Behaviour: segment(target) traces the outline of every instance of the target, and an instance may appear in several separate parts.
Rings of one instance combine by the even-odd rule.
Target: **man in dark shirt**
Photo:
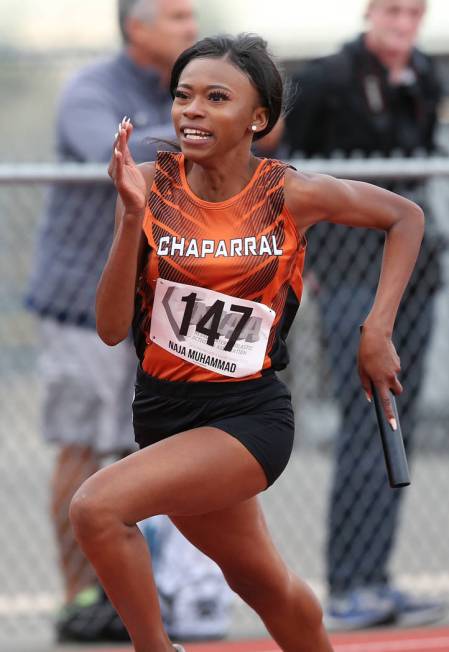
[[[378,233],[322,224],[309,232],[308,270],[316,278],[322,325],[341,414],[341,422],[336,441],[336,458],[330,499],[327,550],[327,571],[330,594],[326,616],[328,627],[347,629],[365,627],[395,620],[416,625],[433,620],[442,614],[442,605],[421,600],[394,589],[390,584],[387,568],[398,523],[400,502],[404,493],[391,490],[386,479],[384,463],[373,413],[361,390],[355,363],[359,328],[372,302],[380,268]],[[426,8],[426,0],[372,0],[366,5],[367,31],[333,55],[312,62],[302,70],[297,79],[299,90],[294,106],[286,121],[286,142],[290,155],[323,156],[353,154],[390,156],[399,150],[407,157],[418,151],[433,152],[437,105],[441,92],[430,59],[413,46]],[[416,415],[416,406],[423,379],[425,356],[432,328],[434,296],[440,281],[438,239],[426,199],[426,185],[414,180],[390,180],[384,187],[416,200],[426,212],[427,222],[426,234],[415,272],[400,308],[394,336],[402,364],[401,380],[405,390],[399,401],[407,448],[410,455]]]

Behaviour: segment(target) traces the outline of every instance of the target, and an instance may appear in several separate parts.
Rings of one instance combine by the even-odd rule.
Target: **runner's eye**
[[[223,91],[219,90],[214,90],[209,93],[208,98],[214,102],[216,102],[225,101],[230,99],[229,95]]]
[[[185,91],[178,89],[177,89],[174,94],[175,98],[183,99],[187,99],[188,97],[187,93]]]

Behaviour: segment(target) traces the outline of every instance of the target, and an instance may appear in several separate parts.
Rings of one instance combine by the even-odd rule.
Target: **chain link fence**
[[[107,180],[103,167],[64,168],[41,164],[0,167],[0,404],[0,505],[3,518],[0,533],[0,650],[10,650],[23,640],[44,644],[53,637],[53,615],[63,600],[63,587],[58,568],[57,552],[50,522],[50,486],[56,450],[42,442],[40,434],[40,403],[42,388],[36,363],[38,351],[37,322],[22,306],[29,274],[37,222],[49,183],[75,182],[82,180]],[[329,497],[335,458],[334,447],[341,416],[324,335],[315,277],[310,275],[299,314],[290,337],[291,365],[285,376],[291,387],[296,407],[297,430],[295,451],[289,466],[275,488],[262,497],[271,529],[287,561],[323,596],[326,589],[325,559]],[[448,431],[448,358],[447,327],[449,304],[447,283],[435,298],[435,324],[426,354],[427,364],[421,389],[412,468],[412,486],[407,489],[391,565],[392,575],[399,585],[417,592],[447,598],[449,594],[448,564],[449,546],[444,532],[448,517],[446,508]],[[1,161],[48,161],[54,158],[52,139],[56,99],[62,84],[69,74],[102,53],[73,51],[36,53],[5,51],[0,66],[2,94],[0,133],[2,141]],[[399,160],[382,161],[319,161],[295,162],[295,166],[343,176],[385,180],[392,177],[430,178],[429,191],[442,232],[448,234],[448,160],[413,161]],[[232,635],[248,635],[262,631],[256,617],[237,600]],[[437,63],[447,92],[449,85],[447,56],[439,57]],[[366,251],[362,246],[356,257],[350,258],[349,265],[366,265]],[[443,276],[447,279],[449,254],[443,254]],[[285,62],[287,70],[297,70],[298,61]],[[440,118],[448,122],[447,99]],[[364,488],[364,496],[373,496]]]
[[[21,639],[51,640],[53,615],[64,598],[49,515],[49,490],[56,449],[43,443],[40,434],[40,387],[37,359],[37,322],[24,308],[24,296],[33,255],[37,225],[49,183],[108,182],[103,166],[10,165],[0,165],[1,238],[0,245],[0,407],[2,416],[0,438],[0,506],[3,520],[0,535],[0,649]],[[289,339],[292,364],[284,375],[291,388],[297,416],[296,446],[289,466],[274,488],[261,497],[273,535],[288,563],[324,597],[326,587],[325,560],[329,497],[335,458],[335,433],[343,421],[335,390],[335,369],[347,363],[344,347],[331,352],[325,330],[326,322],[316,285],[339,264],[340,243],[321,242],[323,253],[310,268],[302,305]],[[442,251],[442,287],[434,296],[435,317],[430,342],[417,340],[416,314],[403,315],[404,338],[417,341],[412,366],[421,347],[425,349],[424,367],[416,371],[421,390],[416,398],[416,424],[411,487],[406,489],[390,567],[396,584],[414,592],[449,599],[449,543],[447,538],[449,477],[447,470],[449,458],[449,346],[447,336],[449,313],[448,273],[449,253]],[[382,180],[408,178],[426,180],[426,189],[441,236],[449,234],[449,161],[443,158],[398,160],[331,160],[293,161],[297,168],[331,173],[339,176]],[[252,612],[237,600],[232,635],[253,635],[263,631]],[[371,254],[362,241],[344,260],[345,268],[362,275]],[[376,523],[372,541],[361,542],[364,554],[380,554],[375,541],[382,547],[382,523]],[[371,496],[369,480],[356,490],[357,502],[348,509],[360,511]],[[426,313],[429,288],[425,287],[417,310]],[[353,297],[339,305],[344,323]],[[353,454],[349,448],[343,455]]]

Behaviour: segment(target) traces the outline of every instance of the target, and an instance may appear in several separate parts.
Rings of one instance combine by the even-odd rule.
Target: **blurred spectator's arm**
[[[436,152],[439,148],[439,143],[437,142],[438,126],[438,122],[441,122],[443,118],[444,100],[443,89],[441,81],[437,76],[436,72],[433,68],[433,74],[430,80],[430,87],[426,95],[426,101],[435,103],[436,109],[428,125],[428,129],[425,138],[425,146],[428,152]],[[446,99],[449,106],[449,98]]]
[[[152,161],[156,159],[157,151],[170,149],[169,145],[159,140],[172,142],[176,145],[177,141],[177,136],[170,116],[169,121],[163,124],[158,124],[154,126],[140,127],[134,125],[134,129],[133,134],[129,142],[129,148],[136,161]],[[152,142],[153,138],[157,142]]]
[[[325,116],[325,98],[328,91],[326,76],[322,63],[318,61],[306,65],[300,74],[295,76],[293,80],[294,99],[290,110],[287,114],[285,121],[284,143],[290,156],[300,152],[307,156],[322,152],[323,148],[322,138]]]
[[[115,134],[118,130],[118,123],[124,116],[117,117],[117,100],[106,90],[90,83],[81,83],[68,89],[62,99],[59,112],[58,127],[59,141],[73,159],[83,162],[106,162],[110,158]],[[141,128],[134,126],[133,138],[130,142],[130,150],[137,161],[144,161],[153,160],[156,156],[156,150],[161,148],[159,144],[149,142],[151,138],[160,138],[170,140],[177,139],[170,119],[164,124],[159,124]]]

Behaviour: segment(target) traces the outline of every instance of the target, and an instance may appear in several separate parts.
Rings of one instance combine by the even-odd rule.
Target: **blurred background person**
[[[65,590],[65,606],[56,622],[59,639],[88,641],[128,639],[126,631],[96,580],[94,573],[75,542],[68,518],[69,501],[83,481],[107,462],[106,456],[121,457],[135,448],[131,420],[131,407],[137,359],[131,340],[111,349],[102,343],[95,331],[95,291],[111,244],[116,196],[113,184],[61,184],[51,189],[38,237],[33,268],[26,301],[28,306],[40,319],[40,376],[43,392],[42,429],[45,440],[59,446],[51,489],[51,510]],[[171,66],[177,56],[197,39],[197,24],[192,0],[119,0],[118,9],[123,48],[114,56],[83,68],[65,86],[59,103],[56,128],[57,152],[59,161],[87,163],[109,161],[114,134],[124,115],[131,117],[135,131],[130,147],[136,161],[155,160],[157,144],[150,139],[175,139],[171,118],[171,99],[168,88]],[[190,634],[197,629],[207,636],[209,624],[215,636],[224,636],[229,620],[223,616],[217,604],[229,605],[229,592],[223,580],[214,582],[215,607],[209,590],[208,610],[204,609],[200,588],[201,578],[196,577],[200,603],[194,618],[195,587],[190,590]],[[177,595],[171,595],[164,612],[171,628],[182,631],[175,617]],[[204,577],[217,572],[211,561],[204,558],[200,564]],[[187,554],[184,549],[191,546],[185,539],[177,537],[176,547],[180,556]]]
[[[188,542],[167,516],[159,515],[142,521],[139,526],[149,544],[153,571],[159,595],[162,616],[165,628],[171,640],[178,641],[192,641],[222,639],[231,628],[233,593],[223,581],[223,575],[219,566]]]
[[[394,621],[406,625],[421,625],[439,618],[445,609],[441,603],[424,600],[399,590],[390,581],[388,565],[398,528],[403,491],[391,490],[387,481],[374,412],[359,387],[356,362],[359,328],[372,302],[380,268],[379,234],[322,223],[309,232],[308,268],[317,287],[322,329],[341,417],[335,444],[335,461],[328,512],[327,551],[327,578],[330,592],[326,613],[326,624],[333,629],[362,628]],[[437,106],[440,98],[440,88],[431,60],[414,46],[426,9],[426,0],[371,0],[366,7],[367,31],[347,44],[336,54],[309,63],[296,78],[299,89],[293,108],[286,120],[285,142],[290,155],[323,156],[358,154],[388,156],[401,152],[405,155],[434,151]],[[440,284],[440,264],[441,236],[437,233],[426,196],[426,184],[416,180],[387,181],[384,186],[415,201],[424,209],[427,219],[426,233],[415,272],[400,308],[394,338],[402,364],[401,380],[405,390],[398,402],[409,456],[412,450],[417,404],[424,375],[425,358],[432,332],[435,294]]]

